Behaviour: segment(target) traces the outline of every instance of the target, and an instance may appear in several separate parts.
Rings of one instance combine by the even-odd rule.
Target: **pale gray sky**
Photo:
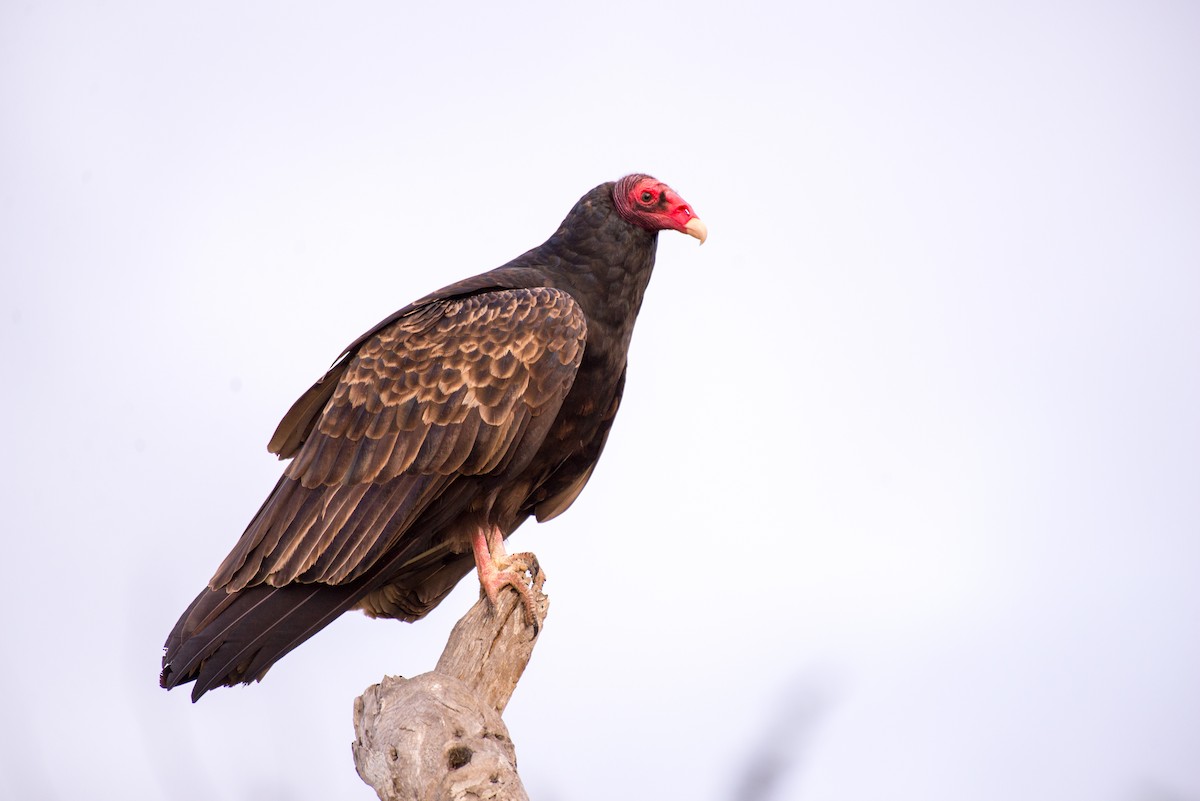
[[[542,558],[554,607],[532,664],[506,715],[533,798],[733,798],[744,764],[775,734],[793,769],[780,776],[776,799],[1200,799],[1200,10],[1190,2],[774,4],[519,3],[412,8],[396,3],[14,3],[0,7],[0,237],[5,526],[0,793],[5,798],[371,799],[350,761],[352,698],[385,673],[413,675],[432,668],[450,627],[478,593],[472,579],[418,626],[347,616],[284,659],[259,686],[214,691],[196,705],[155,685],[163,639],[273,486],[280,468],[264,447],[281,414],[352,338],[393,310],[443,284],[495,266],[542,241],[586,189],[636,170],[668,181],[710,226],[707,245],[666,233],[635,341],[625,404],[596,477],[568,515],[518,532],[512,544]]]

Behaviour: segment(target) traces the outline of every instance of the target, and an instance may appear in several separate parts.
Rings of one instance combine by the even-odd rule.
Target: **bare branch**
[[[515,554],[513,560],[523,560],[529,569],[536,621],[528,621],[525,607],[516,591],[501,592],[496,610],[482,597],[455,626],[435,671],[410,679],[386,677],[355,700],[354,711],[355,741],[352,746],[358,774],[386,801],[462,801],[482,799],[493,801],[528,801],[516,770],[515,748],[500,716],[529,660],[549,607],[548,599],[541,590],[544,577],[531,554]]]

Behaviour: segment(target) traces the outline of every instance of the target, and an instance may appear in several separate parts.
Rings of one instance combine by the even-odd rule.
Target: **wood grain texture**
[[[522,604],[512,602],[516,592],[504,592],[500,608],[494,610],[482,599],[456,624],[435,670],[439,673],[456,677],[472,688],[483,701],[498,713],[503,712],[530,658],[549,606],[548,597],[541,591],[545,576],[532,553],[516,553],[509,556],[514,567],[528,571],[535,601],[536,625],[530,626],[526,621]]]
[[[456,624],[435,670],[410,679],[387,677],[364,692],[354,703],[355,740],[352,747],[357,773],[385,801],[463,801],[482,799],[497,801],[524,801],[528,798],[517,772],[515,747],[500,716],[528,663],[548,610],[549,600],[541,590],[544,576],[531,554],[514,554],[513,558],[527,568],[535,596],[536,624],[526,623],[522,602],[513,590],[502,591],[495,609],[483,598]]]

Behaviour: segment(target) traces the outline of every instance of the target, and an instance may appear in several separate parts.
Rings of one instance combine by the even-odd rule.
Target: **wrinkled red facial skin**
[[[664,183],[646,175],[634,174],[621,179],[614,188],[614,201],[620,215],[629,222],[651,231],[671,229],[686,233],[685,226],[695,214],[689,205],[677,193]]]

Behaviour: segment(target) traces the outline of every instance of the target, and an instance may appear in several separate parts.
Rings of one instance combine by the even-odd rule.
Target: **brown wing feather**
[[[279,455],[281,459],[286,459],[294,456],[310,432],[313,423],[322,410],[326,406],[349,362],[343,359],[337,363],[320,379],[294,403],[279,424],[268,445],[268,451]]]
[[[425,508],[458,476],[488,474],[504,470],[519,450],[532,418],[556,413],[570,389],[583,353],[586,334],[585,317],[568,293],[546,287],[507,290],[432,302],[376,331],[293,406],[272,441],[284,455],[290,443],[299,442],[292,464],[209,584],[232,591],[259,584],[282,586],[295,581],[340,584],[360,576],[411,527]],[[309,420],[314,396],[327,394],[329,399],[320,415]],[[332,391],[324,384],[337,372]]]

